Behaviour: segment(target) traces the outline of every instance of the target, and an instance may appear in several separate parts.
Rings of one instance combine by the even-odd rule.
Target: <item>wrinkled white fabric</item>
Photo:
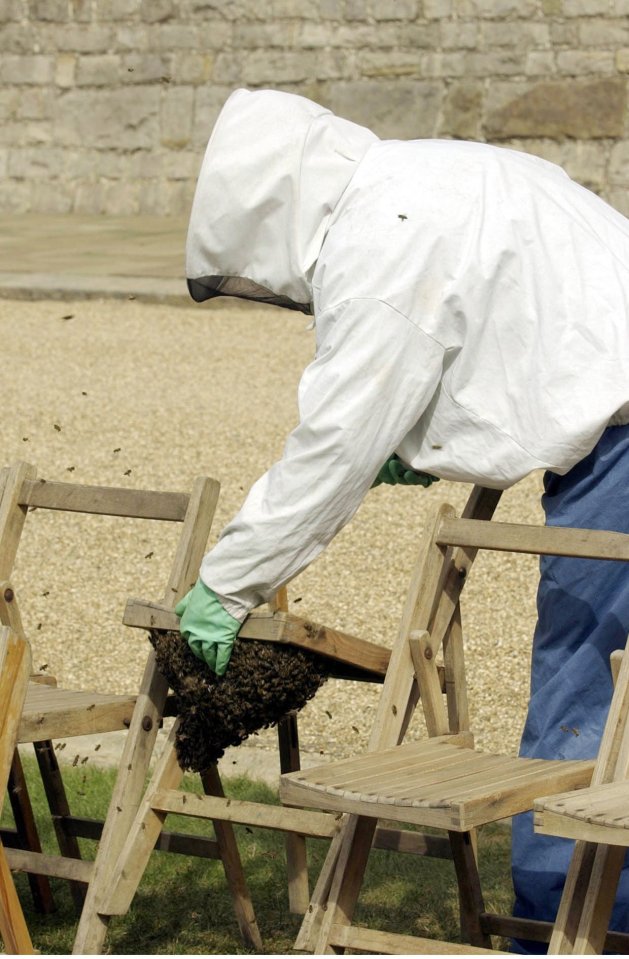
[[[253,486],[243,506],[202,564],[201,575],[236,619],[267,598],[314,559],[355,512],[384,461],[395,451],[410,467],[449,479],[505,488],[539,467],[564,473],[590,451],[611,419],[629,402],[629,220],[570,179],[560,168],[534,157],[489,145],[451,141],[383,141],[300,97],[271,91],[237,93],[227,102],[207,150],[192,211],[188,242],[188,276],[239,274],[299,302],[312,301],[316,326],[316,356],[304,373],[299,390],[300,423],[288,439],[282,458]]]

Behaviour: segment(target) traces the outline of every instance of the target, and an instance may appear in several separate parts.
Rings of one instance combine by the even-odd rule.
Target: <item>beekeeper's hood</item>
[[[333,210],[364,154],[378,138],[369,130],[333,115],[330,111],[302,97],[282,92],[237,90],[229,98],[219,116],[209,142],[197,184],[187,237],[186,272],[190,293],[197,302],[219,295],[237,296],[311,312],[313,272]]]

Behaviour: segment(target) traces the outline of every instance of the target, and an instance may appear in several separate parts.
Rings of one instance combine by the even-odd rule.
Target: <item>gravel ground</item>
[[[0,466],[22,459],[36,464],[40,475],[49,479],[161,489],[189,489],[195,476],[203,472],[221,480],[222,491],[211,542],[238,508],[252,482],[280,455],[284,439],[297,420],[296,389],[300,373],[313,354],[314,334],[306,329],[306,318],[270,308],[226,307],[177,308],[111,300],[72,302],[0,302],[4,374],[0,390],[5,426],[2,432]],[[160,601],[178,531],[157,524],[35,512],[27,521],[13,578],[37,666],[45,666],[64,684],[120,691],[136,690],[149,645],[142,632],[121,626],[122,610],[129,595]],[[338,535],[326,552],[289,588],[290,609],[333,627],[389,645],[395,634],[423,522],[436,503],[444,500],[461,509],[471,487],[442,481],[428,490],[385,487],[372,491],[350,525]],[[536,558],[504,554],[500,557],[480,556],[466,591],[463,610],[473,727],[480,747],[516,751],[526,708],[531,638],[535,619]],[[341,757],[366,745],[379,688],[330,680],[300,715],[301,742],[306,751]],[[503,495],[496,517],[505,521],[541,522],[541,475],[534,475]],[[265,730],[251,744],[274,750],[274,733]]]

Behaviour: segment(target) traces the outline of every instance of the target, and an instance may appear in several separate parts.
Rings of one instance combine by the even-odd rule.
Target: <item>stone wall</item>
[[[205,143],[221,104],[234,87],[274,87],[304,94],[388,137],[458,137],[512,145],[563,164],[573,176],[629,215],[629,0],[248,0],[0,0],[0,210],[9,211],[186,214]]]

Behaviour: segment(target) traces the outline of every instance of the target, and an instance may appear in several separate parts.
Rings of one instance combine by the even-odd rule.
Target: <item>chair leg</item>
[[[73,949],[74,954],[85,955],[100,954],[105,940],[109,917],[98,911],[111,888],[111,876],[142,799],[149,767],[168,690],[167,682],[156,669],[154,653],[150,653],[148,658],[138,698],[120,762],[116,781],[98,848],[92,877],[79,923]]]
[[[7,789],[13,814],[17,835],[21,848],[36,852],[43,852],[19,753],[16,748],[14,753],[8,780]],[[48,878],[34,873],[28,873],[28,880],[35,909],[42,914],[49,914],[55,911],[56,907]]]
[[[143,800],[113,869],[109,874],[109,894],[101,895],[98,906],[102,913],[101,918],[125,914],[129,908],[147,865],[151,853],[158,838],[167,814],[153,806],[153,797],[162,790],[176,790],[179,786],[184,774],[177,762],[175,742],[177,724],[172,729]],[[232,895],[237,921],[246,944],[255,950],[261,951],[262,944],[241,864],[232,825],[222,821],[213,821],[218,846],[226,876]],[[210,770],[202,777],[207,794],[223,796],[222,786],[216,770]]]
[[[262,953],[263,945],[249,891],[244,874],[232,823],[219,820],[212,821],[223,867],[232,898],[236,918],[244,943],[257,952]],[[200,777],[206,794],[224,797],[222,785],[216,766],[212,766]]]
[[[33,954],[33,948],[30,936],[3,848],[0,841],[0,935],[4,943],[5,950],[9,954]]]
[[[296,939],[294,947],[295,951],[314,953],[317,940],[322,920],[325,912],[336,867],[341,850],[345,831],[341,830],[336,835],[332,841],[313,891],[312,898]]]
[[[484,903],[478,868],[476,851],[473,836],[470,832],[448,832],[451,845],[459,892],[461,936],[462,940],[472,945],[484,948],[491,948],[491,937],[481,929],[481,915],[484,911]]]
[[[332,953],[336,951],[331,943],[333,936],[333,927],[337,925],[351,925],[353,916],[363,880],[377,824],[377,820],[361,816],[350,816],[343,830],[344,839],[339,854],[327,904],[327,908],[322,918],[314,954],[320,955]]]
[[[598,954],[602,953],[626,851],[624,847],[610,846],[577,840],[574,850],[549,947],[549,954]]]
[[[306,840],[304,836],[294,833],[288,833],[285,840],[288,881],[289,909],[291,913],[302,915],[306,913],[310,900],[308,876]],[[278,723],[278,738],[281,774],[300,770],[299,740],[297,716],[295,712],[291,712]]]
[[[71,813],[63,781],[52,742],[47,741],[33,743],[40,774],[47,799],[61,855],[68,858],[81,859],[81,852],[78,839],[69,833],[64,825]],[[85,900],[86,892],[86,884],[71,880],[70,887],[73,900],[79,916]]]

